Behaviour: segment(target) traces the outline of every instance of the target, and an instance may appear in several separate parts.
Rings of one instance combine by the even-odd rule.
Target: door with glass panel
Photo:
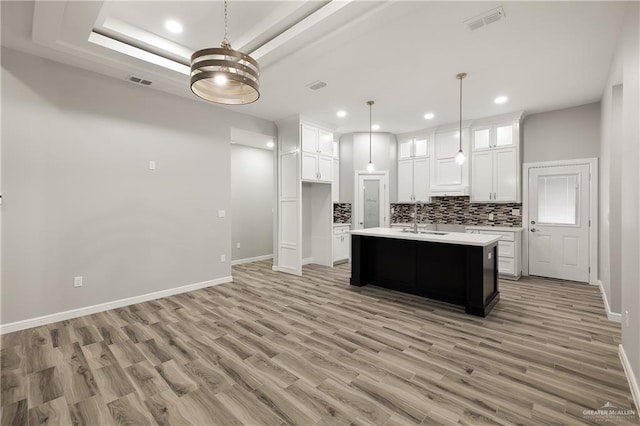
[[[529,274],[546,277],[585,282],[589,282],[589,165],[569,165],[566,166],[531,168],[529,172],[529,239]]]
[[[357,209],[358,219],[355,227],[360,229],[364,228],[385,227],[387,222],[386,212],[387,204],[385,187],[387,178],[383,175],[362,174],[358,176],[357,189],[358,187],[358,204]]]

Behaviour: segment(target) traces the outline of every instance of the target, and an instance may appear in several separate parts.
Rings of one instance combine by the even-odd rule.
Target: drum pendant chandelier
[[[224,37],[220,48],[209,48],[195,51],[191,58],[191,72],[190,83],[191,91],[196,95],[205,100],[217,103],[231,105],[241,105],[255,102],[259,97],[259,82],[260,68],[257,62],[247,54],[232,49],[227,39],[227,1],[225,0],[224,5],[225,28]]]

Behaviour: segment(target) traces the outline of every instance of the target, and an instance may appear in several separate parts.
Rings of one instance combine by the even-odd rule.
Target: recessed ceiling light
[[[497,104],[502,104],[506,102],[507,102],[508,98],[505,96],[499,96],[495,98],[494,101]]]
[[[183,29],[183,25],[178,22],[174,20],[167,20],[165,23],[165,28],[169,31],[173,33],[182,33]]]
[[[270,141],[266,143],[266,146],[269,148],[273,148],[275,146],[274,142]]]
[[[337,117],[343,118],[346,117],[347,113],[346,111],[342,110],[341,110],[336,113]]]
[[[376,124],[374,124],[370,127],[372,128],[370,129],[376,131],[380,129],[380,125]]]
[[[436,116],[432,113],[427,113],[424,115],[424,119],[430,120],[434,118]]]

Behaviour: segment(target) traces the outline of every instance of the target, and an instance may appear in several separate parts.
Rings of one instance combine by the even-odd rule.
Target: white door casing
[[[368,184],[364,181],[374,181],[378,183],[378,190],[379,208],[377,213],[379,218],[378,227],[389,227],[389,198],[388,175],[388,171],[382,171],[370,173],[366,171],[356,171],[355,176],[355,195],[354,216],[355,220],[354,229],[362,229],[365,225],[365,187]]]
[[[590,198],[589,177],[590,169],[588,164],[542,167],[529,169],[528,186],[528,236],[529,274],[589,283],[590,253]]]

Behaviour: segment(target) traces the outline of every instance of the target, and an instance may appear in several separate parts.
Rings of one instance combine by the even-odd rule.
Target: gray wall
[[[622,315],[622,346],[629,360],[636,381],[640,383],[640,285],[640,264],[637,257],[640,252],[640,175],[637,168],[640,163],[639,139],[640,93],[639,83],[640,69],[639,63],[640,39],[639,29],[640,7],[636,1],[628,4],[621,36],[602,98],[602,132],[600,182],[600,278],[607,293],[611,309],[615,312],[618,306]]]
[[[354,203],[355,170],[365,170],[369,160],[369,133],[350,133],[342,136],[339,141],[340,159],[340,202],[347,203]],[[375,166],[376,171],[389,171],[389,190],[390,202],[394,202],[397,198],[397,145],[395,135],[387,133],[373,133],[371,143],[371,159]]]
[[[600,102],[526,116],[523,123],[523,159],[524,163],[571,159],[594,158],[599,156],[600,140]]]
[[[277,131],[273,123],[206,104],[170,95],[7,49],[2,49],[2,222],[2,324],[230,276],[231,217],[217,218],[218,209],[230,211],[230,127],[272,135]],[[84,276],[84,287],[73,288],[73,276]],[[147,167],[150,160],[156,161],[158,170],[152,171]],[[228,262],[220,263],[220,254],[226,254]]]
[[[238,260],[273,254],[273,210],[274,182],[273,151],[255,148],[237,144],[232,144],[231,149],[231,200],[232,222],[232,260]],[[236,247],[240,242],[240,250]]]

